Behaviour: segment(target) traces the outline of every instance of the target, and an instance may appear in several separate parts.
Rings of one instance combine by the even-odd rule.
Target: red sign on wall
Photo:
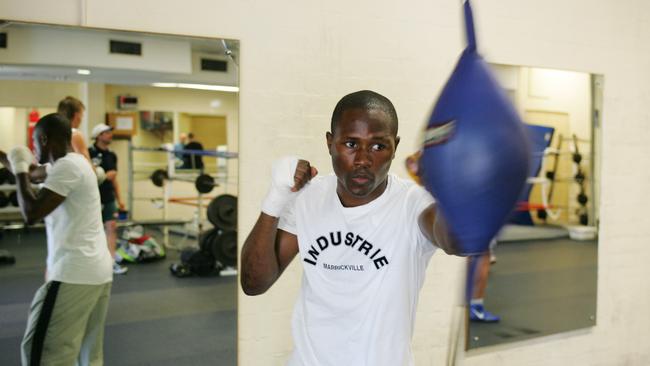
[[[27,143],[29,147],[32,151],[34,150],[33,141],[32,137],[34,129],[40,117],[40,115],[37,109],[33,108],[29,115],[28,135],[27,138],[28,139]]]

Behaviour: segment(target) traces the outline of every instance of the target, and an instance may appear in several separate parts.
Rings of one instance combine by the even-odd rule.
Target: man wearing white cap
[[[99,124],[94,127],[91,134],[92,139],[96,141],[89,149],[89,155],[94,166],[101,167],[105,173],[105,180],[99,184],[99,188],[102,207],[102,219],[110,253],[115,259],[116,241],[116,222],[115,217],[119,209],[123,211],[125,207],[121,198],[117,176],[117,155],[109,149],[113,136],[111,127],[105,124]],[[127,272],[127,267],[121,266],[115,261],[112,269],[115,274],[123,274]]]

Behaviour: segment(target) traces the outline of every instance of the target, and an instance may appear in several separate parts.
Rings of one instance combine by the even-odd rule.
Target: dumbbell
[[[552,181],[555,179],[555,172],[551,171],[547,171],[545,175],[547,179],[548,179]]]
[[[153,172],[150,177],[153,184],[158,187],[162,187],[165,180],[174,180],[179,181],[194,182],[196,190],[202,193],[207,193],[211,192],[214,187],[218,185],[210,175],[204,174],[199,175],[195,180],[191,180],[178,177],[170,178],[165,170],[159,169]]]
[[[586,194],[582,192],[577,196],[577,201],[583,206],[585,206],[587,204],[588,200],[588,198]]]
[[[207,219],[216,227],[225,230],[237,230],[237,197],[227,194],[223,194],[218,196],[211,201],[207,208]]]
[[[576,152],[577,153],[573,153],[572,157],[574,162],[579,165],[582,160],[582,156],[581,154]]]
[[[204,251],[212,254],[215,259],[225,266],[235,266],[237,263],[237,232],[234,230],[225,230],[214,228],[203,235],[200,241],[200,248]]]

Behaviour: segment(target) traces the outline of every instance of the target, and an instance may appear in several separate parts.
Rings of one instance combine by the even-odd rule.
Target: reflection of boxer
[[[485,291],[487,286],[490,266],[491,264],[491,255],[497,240],[493,240],[490,245],[490,251],[483,254],[476,260],[479,260],[474,278],[473,292],[470,304],[470,320],[476,322],[498,322],[501,318],[491,313],[484,308],[484,303]],[[421,150],[409,156],[408,156],[405,162],[408,173],[419,184],[421,184],[420,175],[420,164]]]
[[[484,299],[488,281],[490,267],[491,265],[491,254],[496,244],[496,240],[492,240],[490,244],[490,251],[483,254],[477,259],[480,262],[477,264],[474,282],[472,298],[470,301],[470,307],[469,312],[471,321],[478,322],[485,322],[490,323],[499,321],[500,317],[486,310],[484,306]]]
[[[21,347],[23,365],[99,365],[103,363],[103,341],[104,325],[112,281],[111,260],[101,222],[100,200],[96,177],[90,165],[82,155],[73,152],[70,142],[71,130],[68,120],[58,114],[49,114],[40,119],[35,128],[33,136],[36,155],[40,164],[52,164],[42,188],[37,194],[33,189],[27,174],[34,159],[29,149],[23,146],[13,148],[8,157],[0,151],[0,161],[6,166],[11,166],[17,178],[18,201],[25,221],[29,223],[45,218],[48,249],[46,283],[38,289],[31,304],[27,327]]]
[[[393,105],[387,98],[370,91],[361,91],[344,96],[335,107],[331,122],[331,132],[326,133],[328,149],[335,174],[316,177],[317,172],[307,161],[290,158],[279,160],[273,165],[271,189],[262,206],[262,213],[243,246],[241,266],[241,284],[246,294],[259,295],[269,289],[297,254],[304,269],[302,287],[294,313],[293,322],[294,350],[288,365],[398,365],[413,364],[410,344],[419,292],[422,286],[426,267],[437,246],[454,253],[455,247],[447,234],[446,225],[436,213],[436,206],[431,196],[422,187],[388,173],[399,140],[397,116]]]

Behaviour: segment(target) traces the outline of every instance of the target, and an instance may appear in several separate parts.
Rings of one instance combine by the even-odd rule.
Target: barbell
[[[226,266],[236,266],[237,262],[237,232],[233,230],[224,230],[216,228],[210,230],[202,236],[200,243],[200,249],[211,254],[217,261]]]
[[[150,179],[153,184],[158,187],[162,187],[165,180],[174,180],[179,181],[194,182],[196,190],[202,193],[207,193],[211,192],[214,187],[218,186],[218,184],[214,182],[214,178],[207,174],[201,174],[194,180],[178,177],[170,177],[166,171],[162,169],[157,169],[151,174]]]
[[[133,146],[132,150],[136,151],[157,152],[161,152],[178,154],[187,155],[194,155],[207,156],[230,159],[237,158],[239,153],[235,152],[210,150],[175,149],[170,144],[162,147],[147,147]]]
[[[207,208],[207,219],[216,227],[225,230],[237,230],[237,197],[229,194],[223,194],[214,198],[209,204]]]

